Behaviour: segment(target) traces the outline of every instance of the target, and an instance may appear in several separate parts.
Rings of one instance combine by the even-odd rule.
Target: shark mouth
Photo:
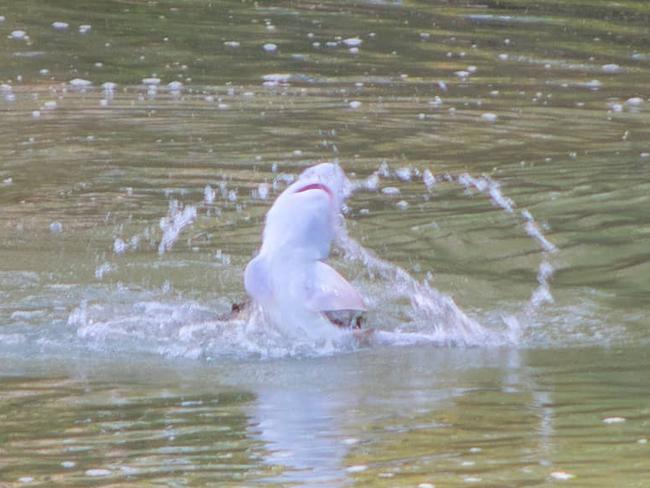
[[[325,192],[331,197],[333,196],[331,191],[329,187],[321,183],[311,183],[299,188],[295,191],[295,193],[299,193],[312,190],[321,190]]]

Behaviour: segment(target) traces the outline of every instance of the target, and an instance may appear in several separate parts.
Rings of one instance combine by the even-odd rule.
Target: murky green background
[[[542,486],[645,487],[650,476],[650,160],[650,4],[643,1],[310,2],[108,1],[6,1],[0,8],[0,485],[83,486],[413,486]],[[325,357],[266,360],[231,350],[210,336],[210,320],[243,294],[241,270],[259,244],[261,219],[286,177],[313,163],[337,157],[350,177],[367,178],[385,161],[391,167],[490,176],[519,209],[528,209],[559,251],[548,257],[555,270],[550,289],[555,301],[523,315],[543,256],[515,216],[500,211],[484,196],[441,181],[429,193],[419,177],[382,179],[381,186],[399,187],[399,197],[377,192],[354,193],[346,216],[349,233],[369,249],[454,298],[464,311],[490,329],[515,312],[522,328],[517,344],[497,348],[377,347]],[[161,226],[172,202],[198,210],[195,222],[183,230],[172,249],[160,256]],[[391,329],[396,303],[370,311],[371,322]],[[188,323],[201,325],[199,339],[184,343],[176,332]],[[367,297],[391,285],[359,278]],[[337,262],[353,280],[362,273],[356,265]],[[258,198],[260,183],[270,185],[269,199]],[[217,192],[214,202],[205,202],[206,184]],[[342,40],[361,38],[356,54]],[[147,88],[142,79],[160,78],[158,89]],[[75,78],[92,82],[87,88],[69,84]],[[67,29],[55,30],[52,22],[67,22]],[[179,92],[168,88],[173,80],[183,84]],[[118,84],[111,92],[101,87],[106,81]]]

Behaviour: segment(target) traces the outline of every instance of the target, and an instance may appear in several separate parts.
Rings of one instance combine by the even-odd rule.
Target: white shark
[[[341,313],[361,314],[366,311],[362,296],[347,280],[324,262],[330,254],[331,245],[341,221],[341,206],[349,193],[350,183],[340,167],[333,163],[323,163],[304,170],[298,179],[280,194],[266,215],[262,245],[258,255],[247,264],[244,277],[245,288],[254,303],[282,330],[292,335],[298,334],[313,338],[336,335],[337,328],[328,317]]]

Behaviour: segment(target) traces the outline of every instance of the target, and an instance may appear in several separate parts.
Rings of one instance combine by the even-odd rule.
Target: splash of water
[[[532,215],[528,210],[524,209],[520,214],[524,222],[524,229],[528,236],[537,242],[542,249],[544,257],[539,266],[537,275],[538,287],[534,290],[525,309],[529,314],[544,303],[553,303],[553,298],[550,289],[550,281],[555,271],[549,260],[549,254],[557,252],[557,247],[546,238],[540,229]],[[499,183],[486,176],[477,178],[465,173],[457,177],[448,176],[449,181],[456,182],[466,188],[474,188],[480,192],[489,196],[494,205],[499,207],[509,214],[515,214],[515,203],[501,192]]]
[[[162,255],[167,251],[171,249],[174,244],[183,230],[194,222],[197,216],[197,211],[195,206],[187,206],[183,207],[177,200],[172,200],[169,205],[169,210],[167,216],[162,218],[160,222],[160,228],[164,232],[157,252]]]
[[[379,337],[381,342],[409,343],[423,341],[446,345],[460,345],[467,346],[504,344],[504,338],[491,332],[469,317],[456,305],[452,298],[431,287],[428,283],[417,281],[406,271],[400,267],[380,259],[349,236],[342,224],[336,243],[344,252],[346,259],[361,263],[368,273],[379,277],[385,281],[386,290],[390,290],[393,299],[405,296],[410,302],[410,313],[412,321],[411,326],[398,327],[393,334],[386,334]],[[415,333],[411,338],[402,334]]]
[[[292,356],[318,356],[353,350],[366,344],[400,345],[423,344],[466,346],[493,346],[517,343],[521,328],[515,316],[501,317],[504,328],[486,327],[465,313],[451,297],[435,289],[425,280],[419,281],[402,268],[378,257],[348,235],[345,223],[342,219],[335,243],[347,262],[360,265],[369,279],[367,284],[360,283],[374,308],[395,309],[396,315],[390,324],[377,323],[378,328],[361,340],[352,332],[335,330],[336,334],[319,337],[290,337],[258,308],[252,308],[246,315],[233,318],[214,310],[226,311],[229,305],[225,300],[209,305],[183,301],[160,300],[155,294],[134,299],[130,305],[120,305],[83,302],[68,318],[68,326],[74,329],[79,340],[103,349],[119,343],[122,348],[128,343],[133,347],[166,356],[207,359],[228,356],[254,356],[265,358]],[[456,176],[447,174],[434,175],[429,169],[401,168],[398,175],[392,172],[385,161],[378,170],[365,180],[352,182],[346,190],[350,198],[358,191],[378,191],[382,179],[405,180],[406,175],[421,177],[427,191],[432,192],[439,183],[454,183],[468,190],[477,191],[489,197],[493,204],[507,213],[521,218],[524,231],[538,243],[544,256],[537,275],[538,285],[526,307],[527,313],[552,300],[549,283],[554,271],[548,256],[558,250],[544,235],[529,210],[517,212],[515,203],[503,194],[498,183],[487,176],[474,177],[466,173]],[[172,199],[166,218],[160,219],[163,235],[158,248],[160,255],[170,250],[182,232],[193,224],[202,205],[184,205]],[[289,183],[292,178],[276,178],[273,185],[276,190],[280,183]],[[220,188],[225,199],[229,190],[224,183]],[[207,191],[211,198],[214,191]]]

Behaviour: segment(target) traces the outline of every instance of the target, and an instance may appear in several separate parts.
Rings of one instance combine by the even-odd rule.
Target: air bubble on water
[[[226,47],[233,48],[239,48],[240,46],[240,42],[236,41],[225,41],[224,44]]]
[[[613,112],[618,113],[622,112],[624,108],[623,104],[616,102],[612,102],[608,104],[609,109]]]
[[[483,121],[492,123],[497,121],[498,117],[496,114],[492,113],[483,113],[480,118]]]
[[[602,70],[607,73],[619,73],[623,71],[623,69],[617,64],[606,64],[602,66]]]
[[[287,73],[274,73],[268,74],[262,76],[263,81],[271,84],[267,86],[272,86],[278,84],[287,84],[290,80],[292,75]]]
[[[13,183],[13,178],[9,177],[4,179],[3,180],[3,185],[8,186],[12,185]]]
[[[38,110],[34,110],[33,112],[32,110],[32,117],[36,119],[41,117],[41,112]]]
[[[550,473],[550,477],[556,480],[563,481],[569,480],[575,477],[575,475],[562,471],[558,471]]]
[[[57,21],[52,23],[52,27],[56,30],[67,30],[69,26],[69,24],[65,22]]]
[[[88,80],[77,78],[70,81],[69,80],[69,85],[74,88],[78,88],[81,89],[90,87],[92,84],[92,82]]]
[[[227,197],[228,201],[232,202],[236,202],[238,197],[237,198],[237,194],[236,190],[230,190],[228,193]]]
[[[89,469],[85,471],[85,475],[92,477],[102,477],[109,476],[113,473],[110,470],[106,469]]]
[[[357,37],[353,37],[355,38],[349,38],[342,41],[346,46],[351,47],[357,47],[361,45],[363,41],[359,38]]]
[[[629,107],[639,107],[643,105],[644,104],[644,100],[640,97],[634,97],[630,98],[625,101],[625,105]]]
[[[168,82],[167,88],[170,92],[175,93],[177,93],[183,90],[183,83],[179,81],[173,81],[169,83]]]
[[[352,54],[358,54],[359,52],[359,48],[355,47],[353,47],[349,49],[349,52]]]
[[[468,71],[462,70],[460,70],[453,73],[460,78],[464,80],[465,79],[468,77],[469,77],[470,73]]]
[[[90,24],[83,24],[79,26],[78,30],[80,34],[85,34],[91,31],[92,27]]]
[[[349,102],[349,107],[352,109],[357,109],[362,106],[362,102],[358,101],[353,101]]]
[[[400,210],[404,210],[408,209],[409,205],[409,203],[408,202],[404,200],[401,200],[396,203],[396,207],[400,209]]]
[[[383,194],[388,195],[396,195],[400,194],[400,190],[398,188],[388,186],[390,187],[385,187],[381,190]]]
[[[502,53],[498,55],[498,59],[502,61],[507,61],[509,59],[509,55],[505,53]]]
[[[161,82],[160,78],[154,77],[150,77],[142,79],[142,84],[148,86],[156,86],[160,84]]]
[[[49,228],[50,232],[54,234],[57,234],[62,232],[63,231],[63,227],[61,223],[57,221],[53,221],[55,222],[50,223]]]
[[[626,419],[622,417],[609,417],[603,419],[603,423],[608,424],[618,424],[626,422]]]
[[[63,461],[62,463],[61,461],[61,466],[67,469],[68,469],[72,468],[76,466],[76,463],[73,461]]]
[[[265,43],[263,46],[264,51],[269,52],[273,52],[277,51],[278,47],[276,44],[272,43]]]
[[[15,30],[10,33],[9,37],[15,40],[25,40],[29,39],[29,37],[26,32],[27,31],[21,30]]]

